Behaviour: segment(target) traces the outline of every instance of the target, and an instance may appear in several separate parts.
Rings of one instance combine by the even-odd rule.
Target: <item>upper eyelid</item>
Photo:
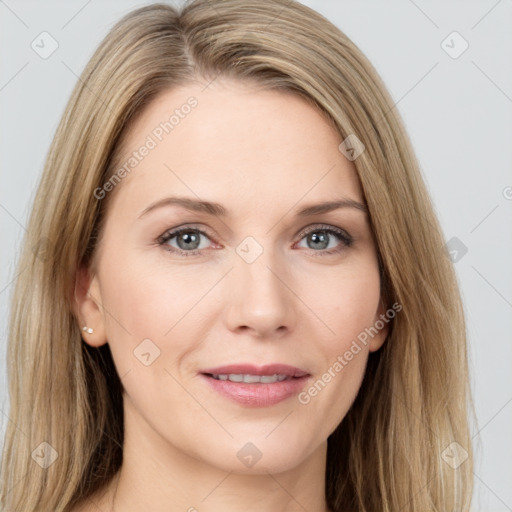
[[[190,225],[186,225],[178,226],[179,227],[169,229],[163,232],[158,238],[159,239],[167,237],[174,237],[178,233],[182,231],[188,230],[188,229],[197,231],[202,233],[209,237],[211,236],[208,231],[208,229],[204,229],[203,227],[199,227],[194,225]]]

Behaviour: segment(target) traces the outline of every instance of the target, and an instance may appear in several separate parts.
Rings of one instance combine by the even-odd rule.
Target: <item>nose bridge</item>
[[[237,249],[239,260],[236,265],[236,271],[241,284],[245,283],[246,292],[253,298],[257,299],[265,294],[267,301],[274,301],[278,299],[289,299],[288,295],[285,291],[285,287],[282,281],[285,279],[284,272],[284,262],[279,260],[279,256],[276,252],[268,243],[263,248],[263,244],[249,239],[241,243]]]
[[[250,327],[257,331],[267,332],[282,326],[289,326],[293,320],[291,313],[293,308],[293,294],[286,284],[289,279],[288,274],[285,270],[285,264],[278,252],[251,237],[246,237],[236,249],[237,256],[234,270],[232,274],[232,284],[236,289],[228,300],[231,304],[231,310],[234,315],[230,320],[241,326]],[[272,237],[266,237],[268,241]]]

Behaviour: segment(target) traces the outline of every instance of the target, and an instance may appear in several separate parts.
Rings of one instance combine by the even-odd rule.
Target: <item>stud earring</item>
[[[90,334],[94,333],[93,332],[93,329],[86,326],[84,326],[83,325],[82,330]]]

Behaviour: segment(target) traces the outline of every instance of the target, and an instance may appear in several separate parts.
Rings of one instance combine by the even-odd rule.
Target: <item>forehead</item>
[[[354,165],[337,149],[342,139],[320,111],[298,96],[288,92],[264,90],[252,84],[217,79],[207,87],[203,84],[191,84],[166,91],[152,101],[130,127],[123,143],[119,165],[129,169],[119,186],[127,190],[121,196],[136,195],[141,202],[147,202],[171,193],[198,197],[251,208],[262,207],[269,200],[275,205],[295,204],[305,197],[308,203],[316,199],[324,200],[343,196],[362,201],[361,191]]]

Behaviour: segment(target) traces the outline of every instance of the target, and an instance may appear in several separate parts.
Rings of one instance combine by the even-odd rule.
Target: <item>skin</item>
[[[365,328],[373,325],[385,309],[381,301],[376,246],[366,212],[347,207],[301,219],[293,214],[299,207],[342,198],[365,203],[354,165],[337,149],[342,139],[319,112],[299,97],[218,78],[207,88],[197,84],[170,90],[153,101],[131,127],[124,147],[127,156],[142,145],[151,131],[194,95],[199,104],[117,185],[100,244],[96,271],[81,269],[75,294],[78,319],[95,331],[82,337],[94,348],[108,342],[124,388],[125,431],[124,462],[116,480],[101,494],[88,499],[82,510],[155,511],[328,511],[324,496],[327,438],[345,416],[360,388],[369,352],[378,350],[386,339],[387,325],[307,404],[301,404],[296,395],[270,407],[249,408],[226,399],[206,385],[197,373],[204,368],[239,362],[259,365],[278,362],[300,367],[311,374],[306,390],[326,372]],[[139,218],[141,212],[157,200],[176,195],[219,202],[233,214],[222,219],[176,206],[159,207]],[[165,249],[194,250],[177,236],[160,246],[156,240],[168,230],[190,224],[208,234],[200,236],[199,256],[182,256]],[[324,246],[316,245],[311,235],[302,234],[305,227],[323,224],[345,230],[355,240],[349,247],[331,232]],[[157,346],[161,355],[146,367],[133,353],[145,338]],[[250,264],[235,250],[247,236],[252,236],[264,251]],[[251,468],[241,462],[236,453],[250,441],[263,455]],[[324,254],[337,246],[339,253]]]

